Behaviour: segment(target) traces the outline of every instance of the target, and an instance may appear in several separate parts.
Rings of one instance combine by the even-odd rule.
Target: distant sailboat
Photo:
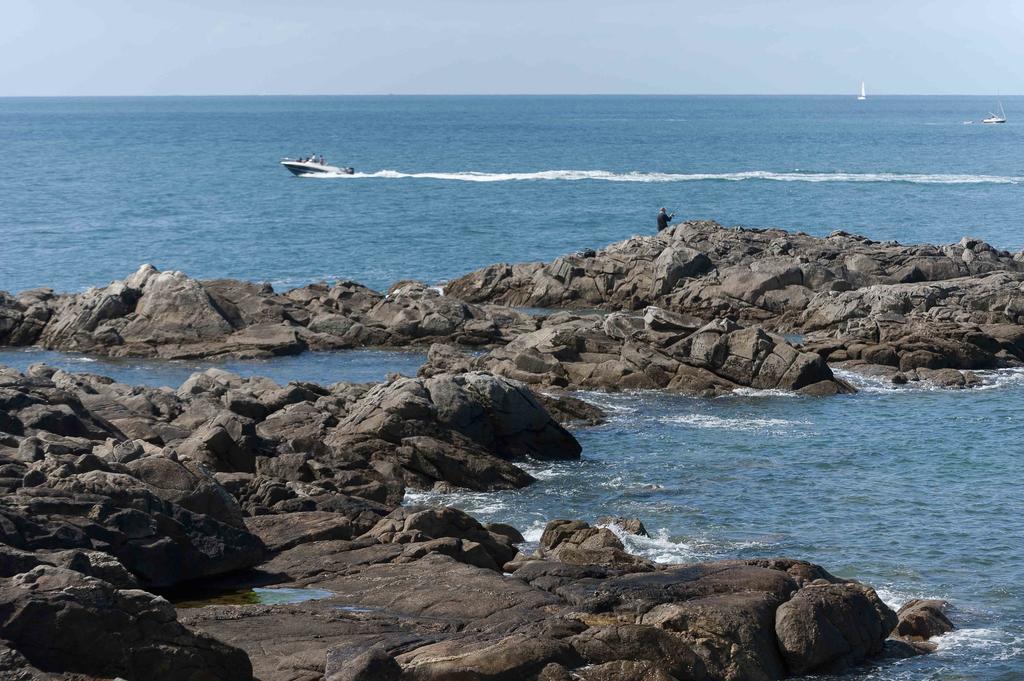
[[[981,123],[992,124],[999,124],[1006,123],[1006,118],[1004,109],[1000,99],[999,104],[999,114],[991,113],[990,111],[989,117],[983,119]]]
[[[864,81],[862,81],[859,96],[856,98],[860,101],[866,100],[866,92],[865,85]]]

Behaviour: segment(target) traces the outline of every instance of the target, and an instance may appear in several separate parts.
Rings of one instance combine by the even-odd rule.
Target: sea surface
[[[544,259],[654,231],[654,213],[662,204],[682,217],[827,234],[836,229],[905,242],[950,243],[968,234],[1014,252],[1024,247],[1024,98],[1002,98],[1010,122],[999,127],[976,123],[998,103],[980,97],[874,97],[859,103],[852,97],[309,97],[100,99],[0,99],[0,145],[9,160],[0,167],[0,291],[38,286],[75,291],[123,277],[144,262],[202,277],[238,277],[288,287],[323,279],[353,279],[381,289],[404,277],[438,283],[488,263]],[[536,542],[545,521],[557,517],[637,516],[652,530],[652,539],[625,538],[631,549],[661,561],[788,555],[819,562],[834,573],[872,583],[893,607],[914,596],[949,599],[959,631],[941,638],[938,654],[862,671],[852,679],[1022,679],[1024,670],[1024,371],[985,372],[985,387],[967,391],[897,388],[851,375],[859,394],[817,399],[755,390],[711,400],[647,393],[580,395],[608,409],[609,424],[575,430],[585,449],[581,462],[528,464],[539,483],[522,491],[485,494],[410,494],[409,502],[454,503],[484,519],[512,522]],[[0,349],[0,363],[23,369],[35,362],[109,375],[126,382],[176,386],[193,371],[213,365],[277,380],[376,381],[393,371],[415,374],[421,353],[358,351],[228,363],[113,360],[50,352]],[[358,170],[354,177],[294,178],[276,163],[282,156],[315,153]]]

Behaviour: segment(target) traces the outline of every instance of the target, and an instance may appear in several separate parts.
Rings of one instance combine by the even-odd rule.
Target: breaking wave
[[[931,185],[1024,184],[1024,176],[1010,176],[963,174],[867,173],[795,171],[791,172],[749,171],[729,173],[674,173],[634,172],[622,173],[599,170],[549,170],[533,172],[514,172],[502,173],[469,171],[455,172],[424,172],[408,173],[395,170],[381,170],[376,172],[358,172],[352,175],[311,175],[303,177],[338,179],[427,179],[447,181],[481,182],[534,181],[590,181],[657,183],[713,181],[759,181],[826,183],[901,183]]]

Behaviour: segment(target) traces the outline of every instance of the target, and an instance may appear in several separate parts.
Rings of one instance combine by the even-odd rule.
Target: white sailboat
[[[997,114],[990,112],[989,116],[983,119],[981,123],[990,124],[999,124],[1006,123],[1006,118],[1003,106],[1000,99],[999,104],[999,114]]]
[[[866,82],[862,81],[860,89],[860,95],[856,98],[860,101],[866,100],[866,94],[865,83]]]

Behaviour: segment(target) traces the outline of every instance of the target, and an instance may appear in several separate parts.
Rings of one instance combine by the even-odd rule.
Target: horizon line
[[[592,92],[540,93],[521,92],[503,93],[410,93],[360,92],[356,93],[257,93],[207,94],[183,93],[157,94],[30,94],[0,95],[0,99],[18,99],[155,98],[232,98],[255,97],[530,97],[846,97],[857,98],[858,92],[824,93],[667,93],[633,92],[610,93]],[[1017,97],[1021,94],[953,93],[895,93],[869,94],[867,99],[887,97],[984,97],[988,96],[1003,97]]]

